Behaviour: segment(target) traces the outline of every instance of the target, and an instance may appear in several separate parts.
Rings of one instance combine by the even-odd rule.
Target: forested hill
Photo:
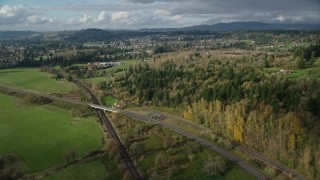
[[[72,35],[68,36],[65,40],[73,42],[85,42],[104,41],[114,41],[125,40],[129,39],[133,37],[146,36],[144,35],[152,34],[150,33],[139,32],[133,31],[122,31],[124,30],[119,31],[96,29],[84,29],[86,30],[82,30],[74,32]]]
[[[22,38],[29,37],[38,33],[39,32],[29,31],[0,31],[0,40],[3,39],[8,40],[13,39],[17,39]]]
[[[320,24],[289,24],[271,23],[271,24],[256,22],[232,22],[230,23],[219,23],[211,25],[197,25],[188,27],[180,28],[166,28],[146,29],[142,29],[139,31],[158,32],[163,32],[184,31],[227,31],[248,30],[320,30]]]
[[[291,78],[289,73],[271,73],[267,70],[270,65],[279,66],[285,62],[288,67],[296,66],[297,60],[301,57],[306,57],[309,65],[316,62],[318,67],[320,62],[315,60],[316,56],[320,56],[318,48],[312,47],[295,55],[273,53],[265,54],[258,51],[251,52],[245,51],[215,51],[204,53],[182,52],[162,57],[156,57],[148,63],[128,68],[126,80],[118,82],[117,89],[114,93],[121,95],[125,99],[137,103],[163,107],[171,107],[184,110],[181,115],[190,120],[203,125],[212,130],[213,133],[222,135],[257,150],[286,164],[293,168],[305,171],[308,177],[320,178],[320,141],[320,84],[319,77],[311,77]],[[312,58],[308,56],[310,48],[313,49]]]
[[[0,31],[0,39],[4,39],[8,40],[17,39],[35,38],[45,40],[45,39],[56,40],[63,40],[73,42],[78,42],[111,41],[125,40],[134,37],[132,38],[148,35],[154,35],[158,33],[174,33],[178,32],[183,33],[192,33],[196,34],[200,32],[213,33],[213,32],[228,31],[251,30],[264,30],[268,31],[277,30],[320,30],[320,24],[269,24],[257,22],[233,22],[231,23],[219,23],[211,25],[199,25],[181,28],[160,28],[132,30],[117,30],[91,29],[87,29],[72,31],[43,32],[27,31]]]
[[[205,30],[222,31],[226,31],[245,30],[319,30],[320,28],[320,24],[279,24],[275,23],[269,24],[257,22],[233,22],[231,23],[219,23],[212,25],[201,25],[184,28],[186,30]]]

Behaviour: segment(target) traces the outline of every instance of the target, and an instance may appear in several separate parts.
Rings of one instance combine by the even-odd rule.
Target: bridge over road
[[[99,110],[107,111],[115,113],[121,113],[132,118],[140,120],[157,124],[174,131],[182,135],[195,140],[213,150],[223,156],[234,162],[248,172],[253,175],[258,179],[267,179],[269,178],[259,171],[251,167],[251,166],[232,154],[211,143],[204,139],[196,136],[188,132],[171,125],[158,120],[146,115],[139,114],[139,113],[134,111],[122,110],[104,106],[100,105],[96,102],[97,104],[78,101],[61,97],[58,97],[47,94],[43,94],[38,92],[27,90],[16,89],[11,87],[5,87],[6,88],[21,93],[32,94],[49,98],[56,100],[59,100],[77,104],[86,105]],[[248,153],[272,166],[281,171],[286,175],[288,175],[291,179],[295,179],[300,180],[305,178],[299,174],[291,170],[280,164],[270,160],[263,156],[257,153],[251,151]],[[245,149],[240,149],[246,152],[249,151]],[[138,180],[140,176],[136,173]],[[0,87],[3,87],[1,84]]]
[[[115,113],[119,113],[120,111],[120,109],[117,109],[113,108],[100,105],[89,103],[87,103],[87,105],[93,108],[102,110],[111,112]]]

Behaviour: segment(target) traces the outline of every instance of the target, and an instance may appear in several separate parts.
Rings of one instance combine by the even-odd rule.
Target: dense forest
[[[184,110],[182,114],[185,118],[203,125],[212,130],[213,134],[218,134],[255,149],[290,166],[303,172],[310,178],[320,178],[320,110],[320,82],[318,78],[310,76],[290,77],[290,74],[295,73],[293,69],[299,68],[312,67],[319,55],[319,44],[302,49],[298,49],[294,52],[270,52],[235,50],[200,52],[191,51],[167,54],[162,56],[157,56],[150,62],[130,67],[126,73],[126,79],[118,82],[114,92],[121,95],[125,99],[141,104],[171,107]],[[274,72],[268,71],[274,67],[283,67],[282,71]],[[304,61],[304,67],[299,66],[300,61]]]

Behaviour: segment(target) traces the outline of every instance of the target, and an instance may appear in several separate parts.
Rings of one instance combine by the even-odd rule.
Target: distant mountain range
[[[182,31],[194,31],[198,30],[203,31],[226,31],[247,30],[320,30],[320,24],[284,24],[274,23],[270,24],[257,22],[233,22],[229,23],[219,23],[212,25],[199,25],[181,28],[164,28],[144,29],[140,29],[139,31],[160,32]]]
[[[164,28],[142,29],[137,30],[109,29],[101,30],[103,29],[87,29],[75,31],[44,32],[26,31],[0,31],[0,39],[24,39],[28,38],[49,39],[56,38],[53,40],[59,40],[63,39],[69,41],[83,42],[90,41],[100,41],[109,40],[107,41],[126,39],[132,37],[141,36],[158,32],[174,32],[209,31],[218,31],[216,32],[225,31],[252,30],[320,30],[320,24],[275,24],[277,23],[269,24],[257,22],[233,22],[231,23],[220,23],[212,25],[199,25],[181,28]]]

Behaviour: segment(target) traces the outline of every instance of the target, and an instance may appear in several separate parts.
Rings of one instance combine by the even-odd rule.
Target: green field
[[[0,83],[1,83],[19,88],[26,89],[34,90],[42,92],[67,92],[71,91],[77,87],[73,84],[65,80],[58,80],[58,81],[53,78],[52,79],[53,75],[45,72],[41,72],[40,69],[34,68],[11,68],[13,69],[8,69],[0,70]]]
[[[97,161],[93,161],[89,162],[83,163],[73,165],[57,173],[45,178],[45,179],[50,180],[87,180],[91,179],[98,180],[102,180],[107,179],[107,172],[105,167],[101,162]]]
[[[97,84],[101,82],[109,82],[114,81],[116,75],[117,76],[121,76],[125,74],[125,71],[115,72],[119,69],[128,69],[130,66],[135,65],[140,63],[138,62],[144,62],[140,60],[121,60],[121,65],[115,66],[110,68],[102,69],[98,70],[97,73],[98,74],[103,71],[104,71],[108,74],[112,75],[114,77],[102,77],[86,78],[85,81],[88,81],[86,82]],[[80,65],[88,65],[86,64],[77,64]]]
[[[314,63],[315,64],[304,69],[293,69],[294,72],[290,74],[285,74],[286,77],[290,78],[294,78],[303,77],[303,76],[316,79],[320,79],[320,59],[319,59]],[[269,74],[274,73],[280,72],[279,71],[283,68],[277,67],[273,67],[271,68],[266,68],[263,70]]]
[[[128,69],[130,66],[138,64],[141,62],[144,62],[141,60],[120,60],[122,61],[117,61],[121,63],[121,65],[116,66],[109,68],[105,69],[107,73],[113,73],[118,69]],[[104,70],[100,70],[98,71],[102,71]]]
[[[25,173],[35,172],[43,170],[53,166],[62,165],[65,160],[65,156],[72,151],[74,151],[77,157],[83,156],[91,151],[101,147],[101,130],[94,117],[86,118],[75,118],[71,116],[68,110],[67,110],[50,105],[23,105],[22,100],[11,96],[0,94],[0,155],[15,154],[23,161],[27,168],[22,170]]]

